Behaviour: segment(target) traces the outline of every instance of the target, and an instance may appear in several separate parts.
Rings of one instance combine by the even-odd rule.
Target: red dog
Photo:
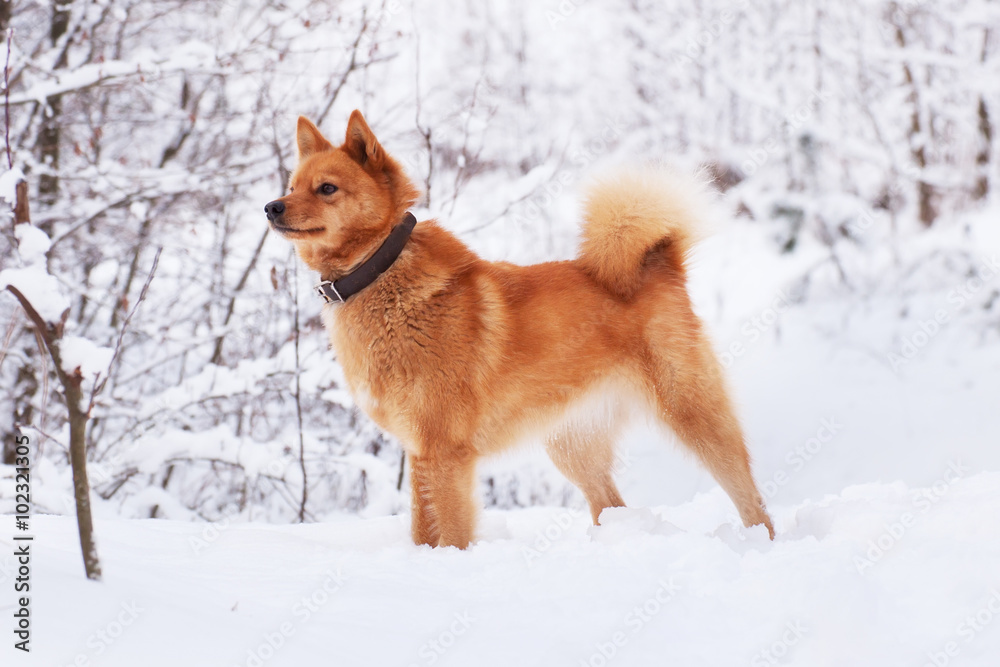
[[[745,525],[764,524],[773,539],[773,528],[752,476],[743,436],[724,387],[723,374],[686,292],[685,258],[692,242],[692,229],[704,214],[703,188],[695,182],[657,172],[631,173],[595,186],[588,195],[581,252],[576,260],[524,266],[484,261],[433,220],[418,224],[407,212],[419,195],[397,162],[386,153],[358,111],[351,115],[343,145],[333,146],[305,117],[298,120],[299,163],[291,178],[289,194],[264,207],[272,228],[293,242],[301,259],[321,276],[325,324],[355,398],[382,427],[398,437],[411,457],[412,535],[416,544],[467,546],[473,538],[476,512],[473,496],[477,460],[540,432],[546,436],[547,450],[555,464],[586,495],[595,524],[603,508],[624,505],[612,477],[615,438],[626,418],[640,409],[671,429],[711,472],[733,500]]]

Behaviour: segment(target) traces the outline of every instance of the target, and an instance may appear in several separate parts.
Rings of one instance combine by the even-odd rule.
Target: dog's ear
[[[374,134],[366,122],[360,111],[354,110],[351,115],[347,127],[343,149],[357,162],[363,167],[370,170],[380,170],[383,166],[385,153]]]
[[[324,137],[316,126],[304,116],[299,116],[297,126],[297,134],[298,156],[300,161],[308,157],[312,154],[333,149],[332,144]]]

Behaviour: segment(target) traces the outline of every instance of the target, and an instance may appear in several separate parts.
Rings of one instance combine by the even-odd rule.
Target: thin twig
[[[524,195],[508,203],[507,205],[501,212],[491,219],[478,225],[458,231],[458,235],[473,234],[491,226],[503,218],[517,205],[531,198],[537,194],[539,190],[550,183],[552,179],[556,178],[563,169],[566,161],[566,155],[569,149],[568,142],[563,148],[551,177],[544,183],[537,186]]]
[[[36,329],[35,332],[36,343],[39,351],[39,359],[41,366],[42,390],[42,394],[40,406],[39,425],[40,429],[44,429],[47,420],[48,412],[48,403],[50,390],[49,367],[49,358],[46,353],[44,341],[42,337],[42,333]],[[40,458],[43,452],[44,446],[50,437],[41,430],[43,437],[39,439],[37,450],[37,456]]]
[[[361,27],[351,47],[351,57],[347,67],[340,79],[323,111],[318,115],[315,122],[317,126],[321,125],[323,121],[328,114],[351,73],[358,68],[357,59],[357,54],[360,43],[368,27],[367,14],[367,7],[362,9],[361,18]]]
[[[13,164],[9,132],[10,126],[9,80],[10,61],[11,53],[11,44],[13,37],[13,28],[9,28],[7,33],[6,58],[4,71],[5,123],[5,130],[6,152],[8,163],[8,169],[13,169]]]
[[[140,305],[145,298],[157,267],[162,248],[156,250],[150,271],[137,300],[126,317],[119,332],[113,354],[106,371],[99,383],[95,379],[95,385],[91,393],[87,414],[89,415],[95,403],[96,397],[104,388],[109,378],[115,363],[120,355],[123,338],[131,320]]]
[[[68,445],[57,437],[46,431],[43,425],[21,424],[16,424],[17,428],[29,428],[41,435],[43,439],[50,441],[62,449],[63,454],[68,454],[70,449]]]
[[[51,345],[50,340],[54,333],[54,326],[45,321],[38,312],[21,292],[13,285],[7,285],[6,289],[12,293],[17,299],[26,313],[42,336],[47,348],[51,351]]]
[[[424,206],[429,208],[431,204],[431,188],[434,169],[432,130],[429,124],[426,128],[421,126],[421,114],[422,110],[420,84],[420,74],[421,66],[420,53],[421,41],[415,12],[412,21],[415,42],[414,51],[414,74],[415,80],[414,84],[415,96],[414,104],[415,126],[423,138],[427,153],[428,169],[424,184]]]
[[[294,340],[295,366],[295,395],[299,448],[299,459],[302,476],[302,491],[298,519],[300,523],[304,522],[306,513],[306,506],[308,498],[308,485],[305,456],[302,409],[301,402],[301,386],[300,382],[301,372],[299,338],[300,340],[300,317],[298,299],[298,262],[293,262],[294,269],[292,294],[294,303]]]
[[[228,304],[226,314],[223,321],[223,331],[227,327],[234,313],[235,305],[237,298],[245,287],[251,274],[255,267],[260,255],[265,242],[269,234],[270,227],[266,226],[262,235],[250,260],[233,291]],[[222,354],[225,332],[216,338],[215,345],[210,362],[217,365],[222,365]]]
[[[2,368],[2,364],[6,356],[15,330],[20,321],[20,316],[23,310],[19,305],[12,314],[10,320],[7,330],[5,334],[2,349],[0,349],[0,368]]]

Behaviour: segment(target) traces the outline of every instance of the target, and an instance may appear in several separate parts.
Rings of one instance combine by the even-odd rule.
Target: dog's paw
[[[744,527],[738,518],[733,517],[728,523],[723,524],[710,535],[719,539],[735,551],[742,554],[752,549],[760,551],[770,548],[771,540],[767,527],[761,524],[748,527]]]
[[[642,534],[663,535],[667,536],[682,533],[681,529],[669,522],[660,518],[648,508],[635,508],[617,507],[604,509],[599,518],[600,525],[590,527],[589,534],[593,540],[604,543],[620,543],[625,538],[638,533]]]

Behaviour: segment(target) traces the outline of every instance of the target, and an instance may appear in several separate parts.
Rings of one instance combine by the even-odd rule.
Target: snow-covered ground
[[[484,513],[480,541],[467,552],[412,546],[403,516],[296,526],[98,520],[106,581],[97,584],[83,579],[73,521],[64,517],[36,518],[32,654],[3,664],[173,667],[177,664],[234,666],[589,665],[872,665],[994,665],[1000,652],[1000,552],[1000,473],[973,474],[956,462],[943,466],[933,484],[913,489],[901,483],[857,485],[810,501],[771,505],[779,535],[771,544],[761,530],[743,531],[726,521],[732,507],[719,489],[677,506],[607,511],[599,528],[591,527],[584,513],[544,508]],[[7,559],[2,576],[9,581],[13,573]]]

